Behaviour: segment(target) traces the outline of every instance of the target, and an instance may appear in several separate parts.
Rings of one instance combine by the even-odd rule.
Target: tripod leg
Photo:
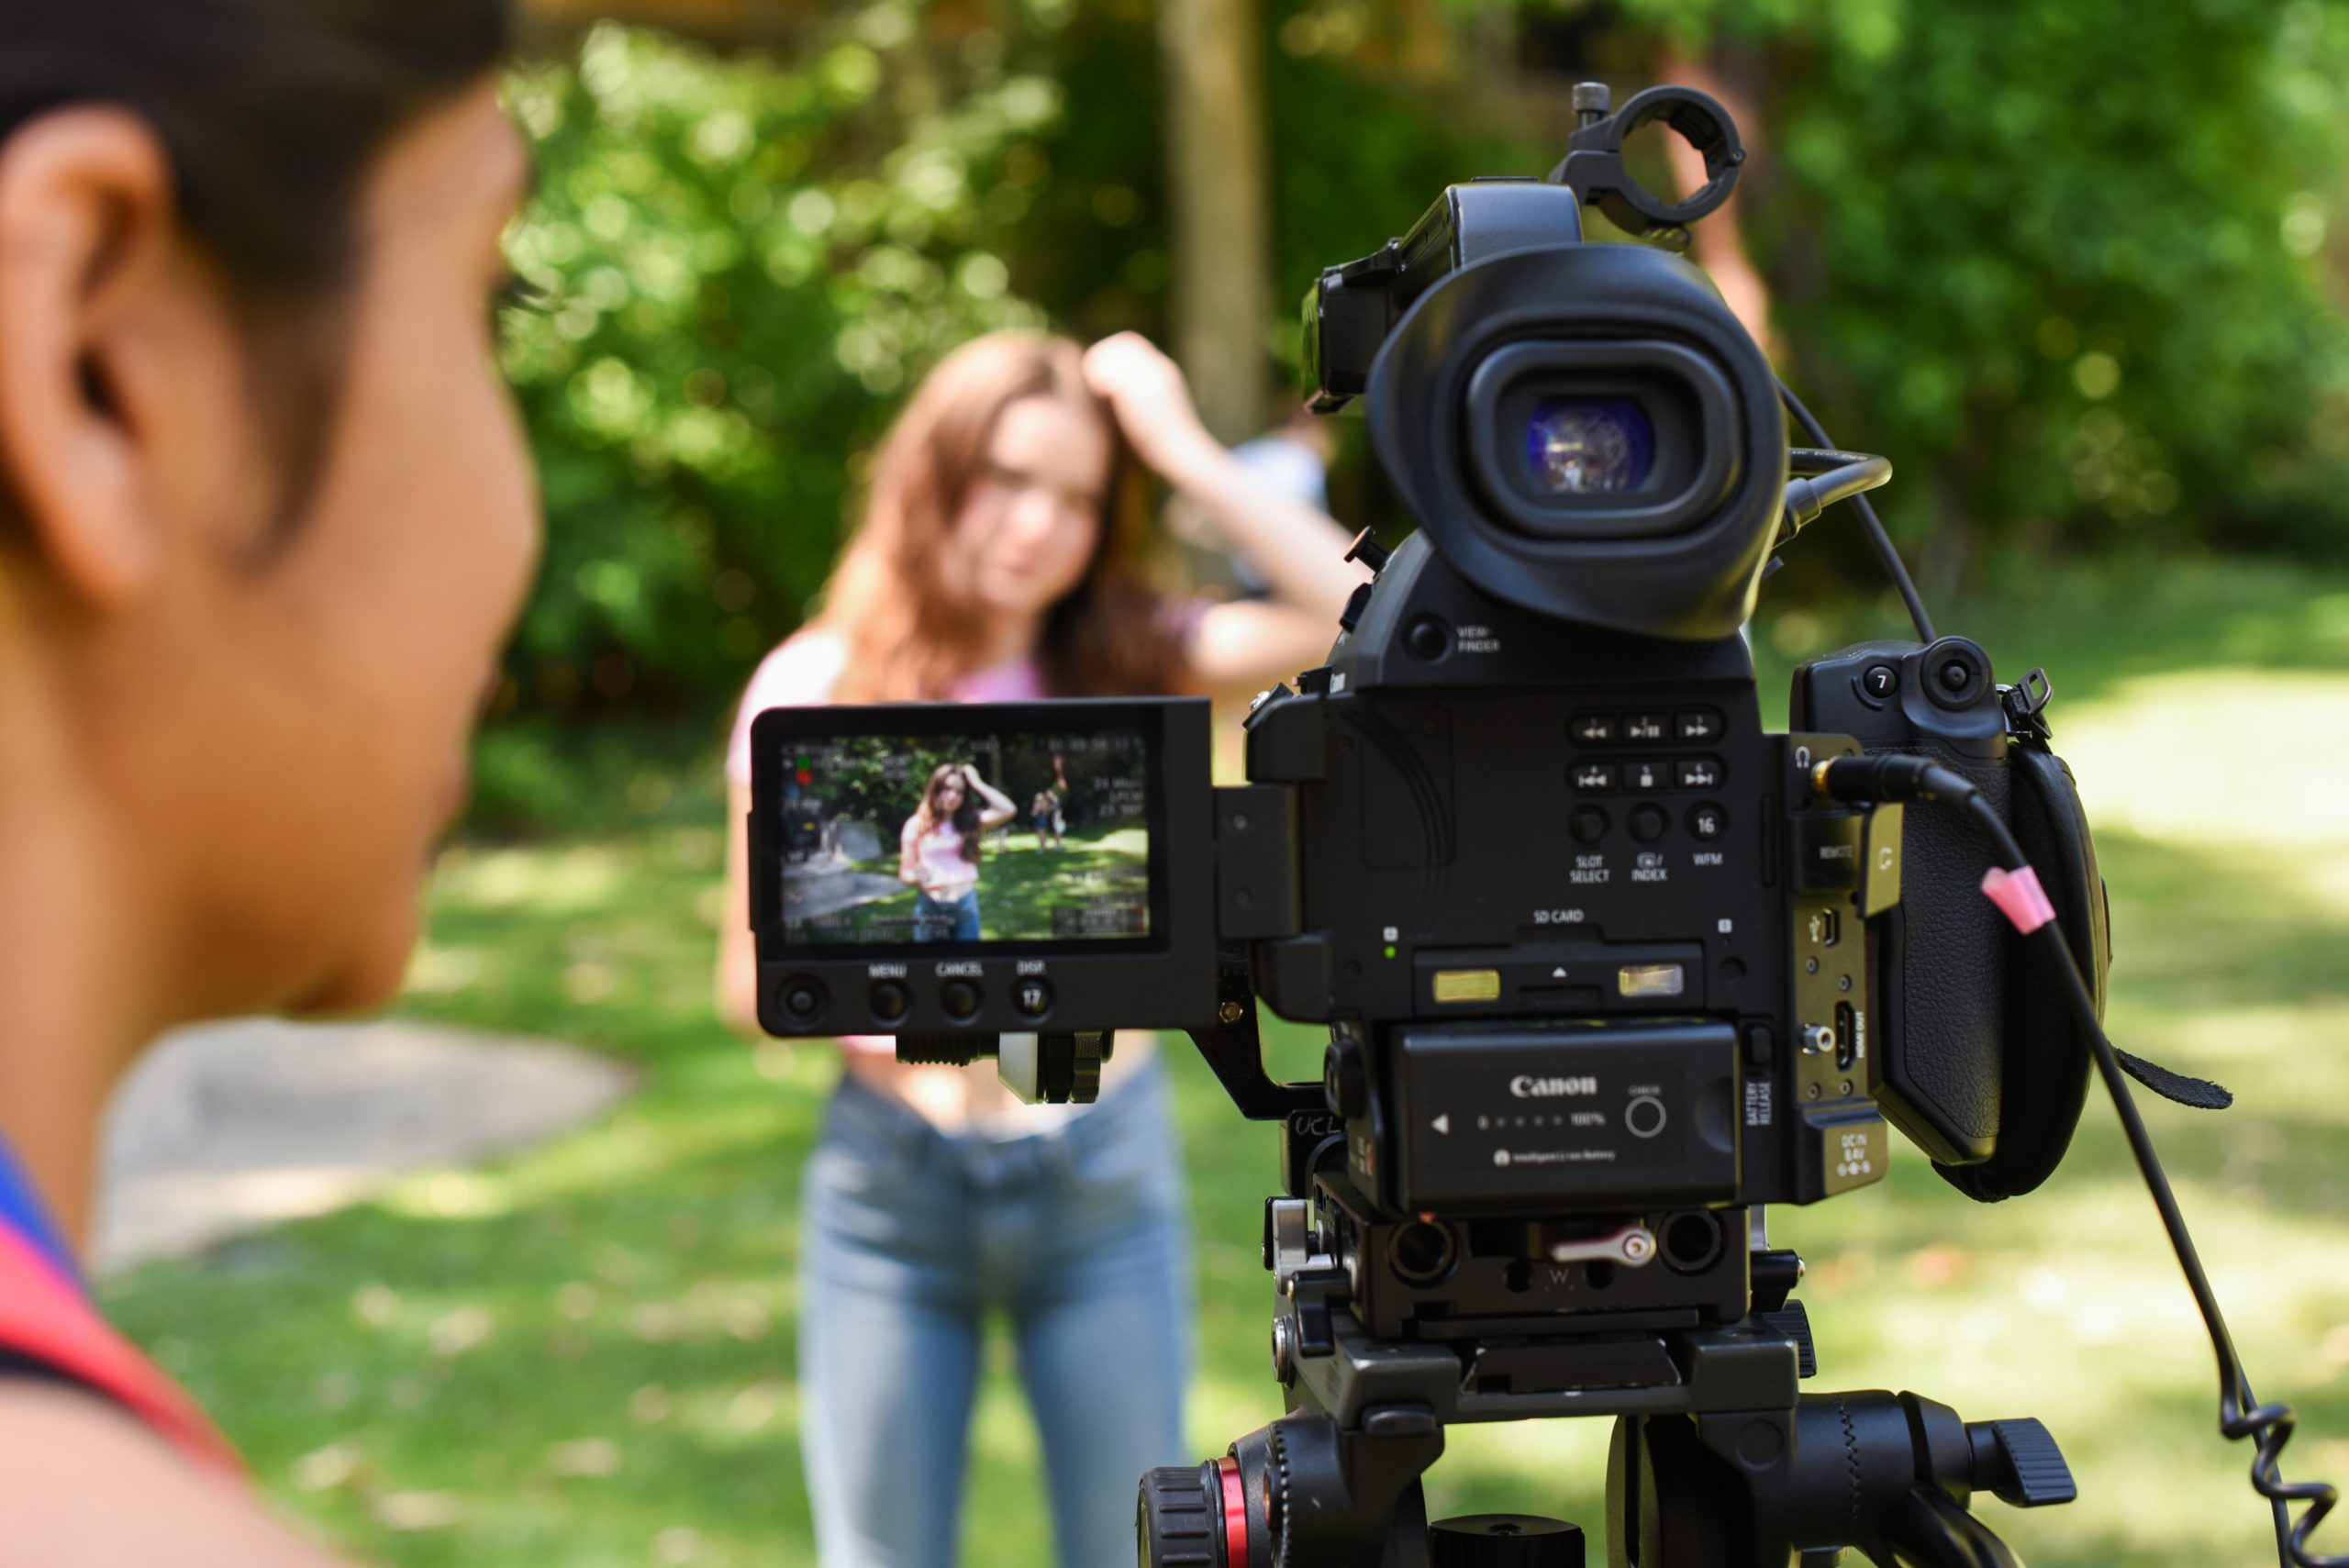
[[[1415,1479],[1397,1498],[1390,1522],[1386,1553],[1380,1560],[1380,1568],[1430,1568],[1429,1523],[1422,1483]]]
[[[1976,1518],[1939,1490],[1918,1488],[1894,1510],[1881,1542],[1863,1549],[1882,1568],[2023,1568],[2020,1557]]]
[[[1613,1431],[1608,1482],[1608,1560],[1609,1568],[1738,1568],[1753,1536],[1744,1479],[1700,1440],[1694,1422],[1683,1416],[1620,1417]]]

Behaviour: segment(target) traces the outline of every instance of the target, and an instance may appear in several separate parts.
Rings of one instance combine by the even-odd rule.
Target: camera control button
[[[1042,977],[1031,976],[1019,980],[1014,993],[1014,1006],[1023,1018],[1031,1022],[1041,1020],[1050,1010],[1053,998],[1052,987]]]
[[[1862,677],[1862,688],[1868,696],[1880,700],[1887,699],[1897,693],[1898,686],[1898,673],[1895,667],[1887,663],[1880,663],[1867,667]]]
[[[1569,739],[1583,744],[1611,744],[1617,737],[1616,717],[1610,714],[1586,714],[1576,716],[1568,722]]]
[[[947,982],[941,989],[940,997],[942,1008],[949,1018],[958,1022],[967,1020],[978,1012],[981,997],[979,988],[969,980],[954,979]]]
[[[1576,842],[1586,845],[1598,842],[1608,831],[1609,822],[1607,813],[1597,806],[1585,806],[1574,810],[1569,818],[1570,834]]]
[[[1443,622],[1432,617],[1422,617],[1414,622],[1406,632],[1405,644],[1414,656],[1423,661],[1432,662],[1442,659],[1451,649],[1451,637]]]
[[[1709,842],[1719,840],[1726,830],[1726,814],[1718,804],[1707,802],[1692,807],[1688,815],[1688,828],[1692,836],[1699,841]]]
[[[1576,764],[1570,775],[1574,787],[1578,791],[1588,794],[1612,793],[1618,785],[1618,766],[1610,762]]]
[[[1682,759],[1676,765],[1676,787],[1686,790],[1711,790],[1719,787],[1722,782],[1723,771],[1720,763],[1712,758]]]
[[[1631,1100],[1625,1109],[1624,1120],[1627,1129],[1636,1138],[1652,1139],[1663,1131],[1667,1120],[1667,1110],[1663,1101],[1652,1095],[1642,1095]]]
[[[819,1017],[824,1009],[825,994],[822,985],[811,977],[797,974],[785,980],[777,994],[782,1012],[792,1024],[800,1025],[810,1023]]]
[[[1663,791],[1670,788],[1671,771],[1668,764],[1661,762],[1632,762],[1623,767],[1622,786],[1628,790],[1645,792]]]
[[[1623,718],[1623,736],[1625,740],[1637,743],[1660,742],[1666,739],[1668,732],[1667,719],[1664,714],[1653,712],[1626,714]]]
[[[1668,820],[1664,811],[1653,805],[1642,805],[1632,811],[1629,818],[1630,829],[1633,838],[1642,842],[1653,842],[1661,838],[1667,829]]]
[[[908,1010],[908,997],[905,987],[897,982],[885,980],[874,983],[868,994],[868,1003],[871,1011],[875,1018],[885,1022],[894,1023],[903,1018]]]
[[[1716,740],[1723,733],[1724,724],[1721,713],[1710,708],[1679,710],[1675,717],[1675,737],[1680,741],[1708,742]]]

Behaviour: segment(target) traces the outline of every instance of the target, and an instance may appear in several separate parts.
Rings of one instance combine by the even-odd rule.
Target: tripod
[[[1882,1568],[2020,1568],[2020,1559],[1966,1508],[1976,1491],[2022,1507],[2072,1500],[2076,1489],[2056,1444],[2035,1418],[1966,1422],[1949,1407],[1907,1392],[1798,1393],[1815,1364],[1803,1310],[1784,1295],[1801,1269],[1790,1251],[1753,1254],[1754,1311],[1724,1328],[1619,1329],[1571,1337],[1482,1330],[1420,1343],[1372,1340],[1347,1308],[1316,1299],[1319,1258],[1295,1251],[1294,1213],[1275,1199],[1272,1229],[1281,1300],[1274,1343],[1293,1408],[1205,1466],[1155,1470],[1142,1484],[1137,1525],[1146,1568],[1583,1568],[1583,1532],[1564,1521],[1510,1514],[1428,1523],[1420,1477],[1441,1453],[1446,1421],[1613,1413],[1606,1518],[1609,1568],[1828,1568],[1854,1548]]]

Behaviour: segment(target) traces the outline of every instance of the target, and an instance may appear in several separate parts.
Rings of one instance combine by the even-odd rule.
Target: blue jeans
[[[1019,1371],[1039,1427],[1060,1568],[1112,1568],[1132,1561],[1136,1487],[1147,1469],[1186,1462],[1182,1417],[1193,1306],[1186,1204],[1164,1070],[1154,1062],[1091,1108],[1048,1133],[1001,1140],[941,1132],[891,1097],[847,1077],[833,1098],[805,1181],[798,1344],[802,1446],[823,1568],[950,1568],[956,1560],[960,1502],[985,1316],[1001,1311],[1014,1329]]]
[[[937,900],[925,892],[918,892],[915,903],[916,924],[912,940],[918,941],[954,940],[980,940],[980,915],[976,887],[953,900]]]

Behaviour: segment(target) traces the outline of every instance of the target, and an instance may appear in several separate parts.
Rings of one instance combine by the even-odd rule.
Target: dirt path
[[[101,1273],[156,1257],[190,1253],[224,1239],[358,1201],[414,1169],[473,1162],[546,1139],[594,1118],[633,1090],[635,1075],[621,1063],[550,1040],[473,1034],[395,1021],[320,1027],[253,1019],[182,1031],[150,1051],[117,1095],[109,1115],[94,1257]]]

